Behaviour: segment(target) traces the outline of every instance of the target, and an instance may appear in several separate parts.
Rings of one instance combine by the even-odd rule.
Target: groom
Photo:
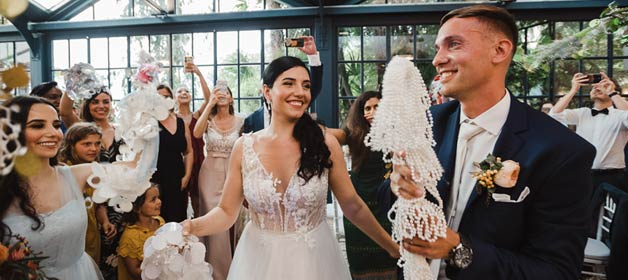
[[[591,187],[590,169],[595,153],[594,148],[583,139],[546,115],[518,101],[507,91],[505,83],[506,75],[517,45],[517,28],[513,17],[504,9],[493,6],[477,5],[454,10],[443,17],[435,45],[437,52],[432,62],[441,77],[443,95],[457,100],[432,107],[434,124],[433,133],[436,144],[435,150],[445,171],[437,187],[443,201],[448,224],[447,235],[432,243],[417,238],[404,241],[404,247],[409,251],[432,259],[433,272],[439,271],[439,279],[465,279],[579,279],[587,235]],[[484,160],[489,153],[506,160],[516,161],[520,167],[516,183],[510,188],[506,185],[495,187],[496,196],[491,196],[484,186],[480,195],[475,189],[476,180],[470,174],[480,170],[472,164]],[[419,196],[425,191],[410,180],[410,169],[406,166],[395,166],[391,179],[396,193],[407,198]]]

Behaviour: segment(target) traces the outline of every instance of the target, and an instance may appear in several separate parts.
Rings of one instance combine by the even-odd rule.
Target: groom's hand
[[[400,196],[406,199],[412,199],[422,197],[424,194],[424,187],[416,185],[412,178],[412,173],[410,168],[406,165],[393,165],[393,171],[390,177],[391,181],[390,187],[392,191],[395,195]],[[405,159],[405,152],[400,152],[398,156]]]
[[[404,249],[412,253],[420,255],[425,257],[429,259],[448,259],[450,251],[460,243],[460,238],[457,232],[448,227],[446,233],[446,237],[437,239],[435,242],[431,242],[424,240],[422,240],[417,237],[410,239],[405,239],[403,242]]]

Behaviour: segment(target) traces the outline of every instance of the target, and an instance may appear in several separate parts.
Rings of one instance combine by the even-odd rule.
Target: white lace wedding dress
[[[243,145],[242,171],[244,195],[248,202],[251,220],[246,226],[237,247],[229,272],[228,279],[233,280],[284,280],[302,280],[351,279],[347,262],[342,256],[337,242],[332,231],[326,221],[326,197],[328,186],[328,173],[327,169],[320,177],[314,176],[305,184],[304,180],[296,174],[292,176],[284,194],[277,192],[275,186],[279,184],[264,168],[253,148],[254,136],[245,134]]]

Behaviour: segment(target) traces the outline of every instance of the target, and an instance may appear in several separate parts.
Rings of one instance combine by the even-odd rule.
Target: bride
[[[306,112],[311,100],[309,72],[301,59],[285,56],[272,61],[264,71],[263,80],[263,94],[272,116],[269,127],[253,134],[244,135],[235,143],[231,157],[223,194],[219,205],[203,216],[183,223],[184,233],[202,236],[214,234],[228,229],[235,221],[244,198],[248,201],[251,220],[246,226],[236,250],[227,279],[239,280],[244,279],[351,279],[347,263],[341,255],[338,244],[326,221],[326,199],[327,189],[330,185],[347,218],[387,251],[391,256],[398,257],[398,246],[378,223],[365,204],[356,193],[348,175],[340,145],[332,135],[324,133]]]

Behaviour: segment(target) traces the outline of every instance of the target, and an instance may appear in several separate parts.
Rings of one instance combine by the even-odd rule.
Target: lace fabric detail
[[[235,114],[235,123],[233,127],[227,130],[220,130],[211,119],[209,122],[205,133],[204,138],[206,145],[205,145],[208,155],[211,155],[215,153],[224,154],[230,154],[233,146],[235,142],[240,136],[240,131],[244,123],[244,118]]]
[[[252,135],[244,134],[242,169],[244,195],[249,204],[251,222],[265,232],[293,234],[296,238],[305,242],[311,247],[315,246],[315,241],[307,234],[315,229],[326,219],[326,199],[328,184],[328,170],[325,170],[321,176],[314,176],[307,183],[295,173],[292,177],[284,193],[278,192],[276,188],[281,182],[266,171],[253,147],[254,140]]]

